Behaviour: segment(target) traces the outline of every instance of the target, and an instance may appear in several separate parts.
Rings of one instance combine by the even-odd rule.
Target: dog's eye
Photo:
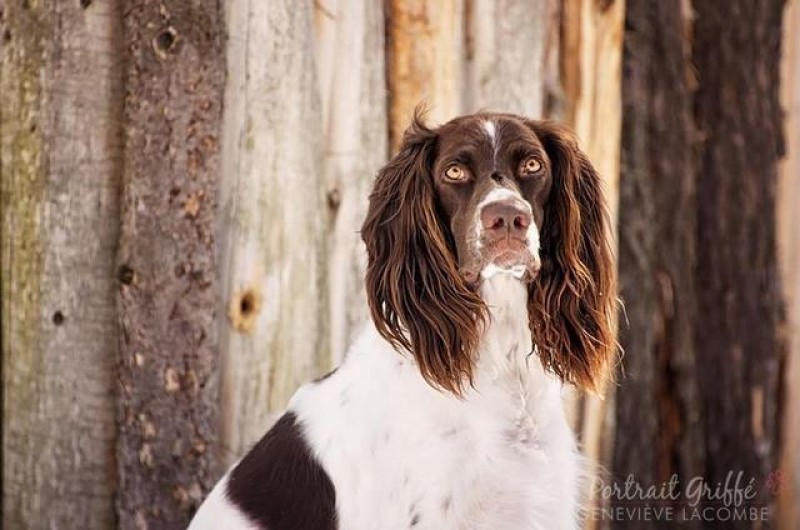
[[[527,158],[521,163],[520,168],[520,174],[525,175],[532,175],[539,172],[542,168],[542,164],[538,158],[532,156]]]
[[[451,181],[464,181],[467,177],[466,172],[461,165],[457,164],[452,164],[445,169],[444,174],[447,179]]]

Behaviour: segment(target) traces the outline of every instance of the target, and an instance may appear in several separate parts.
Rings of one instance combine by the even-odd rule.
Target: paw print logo
[[[775,470],[769,474],[766,480],[766,486],[774,496],[778,494],[780,490],[783,481],[785,477],[783,472],[779,470]]]

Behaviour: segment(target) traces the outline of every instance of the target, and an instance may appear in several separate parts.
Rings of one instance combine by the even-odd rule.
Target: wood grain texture
[[[0,205],[2,216],[0,230],[2,306],[3,430],[2,528],[44,530],[56,528],[108,529],[114,527],[114,373],[116,333],[113,273],[118,222],[121,86],[119,4],[114,0],[83,8],[76,2],[41,1],[37,2],[5,2],[0,9]]]
[[[555,83],[557,72],[547,72],[546,45],[550,24],[557,21],[546,15],[551,12],[553,2],[549,0],[536,0],[525,2],[510,0],[465,0],[465,37],[464,52],[465,56],[462,112],[469,113],[481,110],[516,113],[535,118],[542,117],[544,107],[545,85]]]
[[[703,476],[702,426],[696,370],[694,332],[701,323],[697,310],[695,271],[697,256],[697,201],[694,153],[696,141],[692,112],[692,81],[689,57],[692,42],[687,38],[690,19],[680,0],[627,0],[623,90],[623,145],[620,189],[619,242],[620,295],[625,305],[625,318],[620,325],[620,342],[625,354],[615,410],[615,439],[612,468],[619,481],[632,474],[641,484],[661,484],[677,473],[682,490],[693,476]],[[614,528],[672,528],[675,521],[649,521],[633,518],[615,523]],[[702,528],[703,521],[685,521],[681,527]],[[686,502],[681,498],[671,506],[679,514]],[[614,508],[628,507],[626,500],[615,499]]]
[[[599,174],[604,178],[606,194],[613,226],[617,215],[621,119],[621,66],[625,8],[625,0],[600,1],[596,0],[565,0],[563,7],[564,14],[562,36],[564,43],[562,60],[567,106],[565,119],[573,126],[582,147],[592,161]]]
[[[224,317],[220,319],[222,360],[222,443],[228,463],[240,455],[262,435],[296,388],[330,364],[328,341],[328,296],[325,251],[327,237],[320,105],[314,61],[314,15],[311,3],[235,0],[226,5],[228,38],[222,164],[221,209],[220,274]]]
[[[768,485],[778,461],[783,363],[782,304],[778,278],[775,222],[777,162],[783,150],[778,102],[778,59],[780,51],[781,2],[675,2],[628,0],[625,95],[625,114],[620,257],[623,295],[629,297],[629,325],[621,331],[628,377],[619,391],[614,468],[621,475],[632,473],[648,483],[657,483],[676,473],[684,483],[697,475],[714,484],[739,471],[758,485],[758,497],[747,504],[770,507],[773,501]],[[740,521],[725,525],[732,528],[772,528],[775,521]],[[652,528],[648,521],[616,523],[615,528]],[[684,526],[705,527],[708,521],[689,521]],[[715,508],[713,500],[701,506]]]
[[[778,189],[778,244],[784,296],[786,296],[788,353],[785,383],[785,407],[783,413],[782,424],[785,428],[780,467],[785,477],[779,500],[779,527],[783,530],[793,530],[800,526],[800,234],[797,229],[800,224],[800,210],[796,207],[800,199],[800,102],[800,3],[796,0],[788,2],[785,14],[784,29],[784,48],[781,84],[782,92],[782,103],[786,113],[784,124],[786,138],[787,154],[780,166]]]
[[[703,143],[698,158],[698,253],[697,257],[698,309],[704,320],[696,331],[698,385],[702,402],[704,427],[705,476],[712,484],[725,479],[730,470],[739,470],[762,485],[778,465],[780,431],[780,409],[785,347],[780,331],[785,324],[778,266],[776,225],[775,218],[778,162],[784,151],[782,117],[779,100],[781,39],[783,0],[695,1],[692,58],[699,78],[694,103],[695,121]],[[761,487],[754,502],[772,505],[774,500],[769,488]],[[731,524],[731,528],[769,528],[769,523],[742,521]]]
[[[399,145],[404,131],[411,121],[414,109],[420,103],[426,103],[431,123],[442,123],[462,113],[463,39],[463,0],[388,0],[386,4],[387,64],[387,76],[389,92],[389,125],[390,149],[393,153]]]
[[[222,11],[216,0],[168,1],[124,0],[125,99],[124,110],[125,148],[122,197],[122,220],[117,267],[120,347],[118,406],[119,435],[117,446],[119,528],[124,529],[184,528],[196,507],[217,478],[220,464],[215,450],[219,437],[218,368],[217,214],[221,112],[225,71]]]
[[[369,318],[363,285],[366,261],[366,254],[359,232],[366,211],[367,199],[374,177],[387,158],[387,122],[383,1],[379,0],[360,0],[321,3],[317,6],[318,26],[317,67],[323,80],[328,72],[332,72],[328,83],[321,83],[322,108],[328,111],[323,117],[325,185],[328,216],[328,285],[329,289],[331,361],[334,366],[340,363],[355,335]]]

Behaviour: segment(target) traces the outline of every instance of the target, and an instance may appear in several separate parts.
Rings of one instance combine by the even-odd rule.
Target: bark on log
[[[694,332],[698,319],[694,273],[696,262],[696,184],[693,155],[694,145],[689,56],[691,43],[687,39],[690,13],[683,12],[681,0],[627,0],[623,91],[623,143],[620,194],[619,248],[620,294],[625,306],[625,317],[620,324],[620,342],[624,352],[623,371],[617,391],[615,444],[613,454],[614,477],[621,481],[631,475],[643,486],[665,483],[674,472],[684,481],[703,474],[702,428],[696,376]],[[649,521],[637,518],[614,523],[615,528],[673,528],[675,521]],[[631,507],[627,501],[615,498],[614,508]],[[684,522],[686,528],[701,528],[702,521]]]
[[[323,114],[325,182],[328,215],[328,280],[330,308],[331,363],[336,366],[342,361],[347,348],[368,317],[368,313],[363,285],[365,268],[365,250],[359,236],[359,230],[366,211],[367,198],[375,175],[387,158],[387,133],[383,0],[333,1],[317,4],[317,64],[322,86],[322,107],[328,114]]]
[[[779,450],[780,392],[784,346],[779,334],[784,322],[776,248],[776,203],[777,163],[783,152],[779,83],[783,0],[696,1],[692,60],[697,69],[699,81],[694,104],[695,119],[703,142],[698,168],[698,255],[697,263],[698,309],[703,321],[696,327],[698,383],[704,410],[704,439],[706,478],[712,483],[723,481],[728,473],[740,471],[762,486],[777,467]],[[772,504],[772,492],[763,485],[755,502]],[[759,522],[743,521],[730,524],[736,528],[761,528]]]
[[[777,163],[782,150],[778,87],[782,1],[695,2],[692,13],[682,12],[686,3],[629,0],[625,95],[626,108],[621,253],[623,295],[632,293],[627,309],[630,324],[622,333],[628,377],[621,385],[614,464],[617,477],[633,473],[640,483],[657,484],[676,472],[683,483],[699,475],[711,484],[725,481],[728,473],[744,472],[745,480],[754,479],[760,497],[748,504],[770,505],[772,501],[767,481],[777,462],[779,435],[782,303],[778,280],[775,221],[769,214],[776,206]],[[730,528],[770,528],[770,521],[730,521]],[[627,528],[652,528],[651,522],[636,521],[614,525]],[[686,523],[701,527],[710,523],[705,520]],[[719,507],[711,501],[701,507]]]
[[[217,477],[219,417],[217,373],[218,358],[216,251],[216,218],[222,95],[225,75],[222,11],[218,1],[200,0],[194,2],[126,0],[123,4],[126,77],[124,114],[125,142],[122,200],[122,223],[117,273],[120,346],[118,405],[119,436],[117,446],[119,483],[119,524],[122,529],[182,528]]]
[[[52,1],[4,3],[0,9],[0,209],[2,216],[0,231],[2,302],[3,472],[2,527],[12,529],[82,528],[104,530],[114,526],[114,366],[117,341],[113,274],[119,210],[121,71],[119,64],[120,5],[115,1],[85,5]]]
[[[234,0],[227,5],[228,42],[222,165],[221,216],[225,228],[220,241],[222,300],[227,318],[221,318],[222,382],[222,443],[228,464],[262,436],[276,412],[280,412],[295,389],[330,363],[327,339],[328,310],[325,254],[326,220],[321,150],[321,117],[314,61],[313,18],[312,5],[285,0],[263,1]]]

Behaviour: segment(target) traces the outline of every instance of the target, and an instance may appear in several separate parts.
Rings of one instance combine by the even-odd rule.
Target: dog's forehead
[[[519,118],[510,115],[478,114],[455,119],[442,126],[439,131],[440,145],[443,151],[466,146],[496,150],[506,145],[517,142],[522,142],[541,145],[533,130],[529,127]]]

